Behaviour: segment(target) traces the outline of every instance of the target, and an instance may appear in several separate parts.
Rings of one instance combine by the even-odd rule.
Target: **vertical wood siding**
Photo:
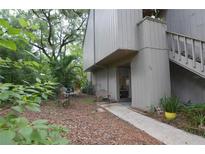
[[[116,77],[117,73],[116,75],[117,68],[116,67],[112,67],[110,68],[109,69],[109,76],[108,81],[109,79],[109,85],[108,89],[110,94],[111,94],[111,98],[117,100],[117,75]]]
[[[118,44],[117,37],[118,33],[117,14],[117,10],[95,10],[95,34],[96,58],[96,62],[100,61],[103,58],[113,52],[117,49],[117,42]]]
[[[119,49],[125,49],[136,50],[138,49],[137,44],[136,32],[137,33],[136,23],[142,19],[142,10],[121,10],[111,9],[113,10],[108,9],[104,10],[100,9],[101,10],[95,10],[95,24],[94,22],[95,27],[93,27],[93,10],[91,11],[88,23],[85,40],[84,49],[84,65],[85,69],[95,64],[94,63],[94,62],[98,62],[104,58],[104,57],[108,56],[114,52]],[[95,36],[94,38],[93,36],[93,32],[95,32]],[[94,43],[95,42],[95,51],[94,48]]]
[[[134,58],[131,63],[131,72],[132,94],[132,106],[145,110],[149,110],[152,105],[157,105],[162,97],[170,95],[170,81],[169,64],[168,53],[166,49],[166,33],[165,35],[166,27],[164,24],[158,22],[151,19],[146,19],[139,24],[139,34],[138,38],[141,40],[139,46],[140,44],[141,49]]]
[[[119,9],[121,10],[117,10],[118,14],[118,35],[118,40],[119,44],[118,48],[123,49],[137,50],[138,49],[137,42],[137,24],[142,18],[142,10],[132,9],[134,10],[123,10]]]
[[[89,19],[88,21],[86,33],[84,42],[83,53],[83,57],[84,69],[86,69],[93,65],[94,63],[94,32],[93,17],[93,12],[92,9],[89,15]]]
[[[144,20],[143,23],[139,24],[138,27],[138,33],[139,49],[140,51],[140,49],[149,47],[152,48],[167,49],[166,40],[166,32],[167,31],[163,30],[167,28],[165,24],[157,22],[152,19],[146,19],[148,20]]]
[[[170,31],[180,33],[186,35],[204,40],[205,40],[205,10],[184,9],[178,10],[172,9],[168,9],[170,10],[166,10],[165,16],[166,24],[167,22],[168,31]]]
[[[95,71],[96,81],[96,91],[102,90],[106,90],[106,92],[108,88],[107,85],[107,69],[102,69],[100,70],[96,72]]]

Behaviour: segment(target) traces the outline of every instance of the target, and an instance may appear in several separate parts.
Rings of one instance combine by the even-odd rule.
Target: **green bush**
[[[191,104],[187,106],[183,106],[180,111],[188,118],[191,124],[197,127],[199,125],[204,125],[205,123],[205,104],[195,104],[191,103]]]
[[[94,94],[94,88],[92,84],[90,83],[92,82],[87,82],[83,88],[82,87],[82,92],[87,94],[92,95]]]
[[[68,140],[62,137],[62,133],[64,133],[68,130],[60,126],[51,125],[45,120],[40,119],[32,122],[30,122],[24,117],[19,116],[26,110],[37,112],[41,111],[40,110],[40,103],[42,99],[47,99],[47,97],[52,91],[48,90],[53,88],[51,85],[43,83],[44,87],[39,83],[36,85],[32,86],[14,85],[10,83],[0,83],[0,102],[3,106],[8,103],[11,105],[11,111],[5,115],[0,117],[0,144],[67,144]]]
[[[40,67],[39,63],[30,60],[20,59],[16,60],[8,58],[4,59],[0,57],[0,105],[4,106],[9,104],[9,109],[7,114],[0,115],[0,144],[67,144],[68,140],[62,137],[67,130],[63,127],[49,124],[47,120],[38,119],[38,120],[31,122],[21,115],[26,110],[37,112],[41,111],[40,110],[40,106],[41,100],[47,100],[49,96],[53,96],[53,90],[55,89],[56,83],[51,82],[42,76],[40,70],[45,73],[44,68]],[[24,42],[28,42],[26,35],[33,36],[33,34],[25,30],[25,25],[28,25],[24,19],[19,19],[20,24],[23,28],[23,30],[12,27],[7,20],[0,19],[0,47],[8,49],[8,52],[17,51],[18,47],[16,45],[15,40],[24,40]],[[24,70],[22,73],[22,69]]]
[[[61,134],[68,131],[66,129],[60,126],[52,125],[48,124],[48,121],[40,119],[32,122],[30,122],[24,117],[20,117],[16,116],[13,114],[9,114],[5,117],[0,117],[0,145],[17,144],[67,144],[68,142],[66,139],[62,138]]]
[[[178,110],[180,103],[179,99],[176,97],[163,97],[165,98],[161,98],[160,103],[161,107],[163,108],[165,112],[170,112],[174,113]]]

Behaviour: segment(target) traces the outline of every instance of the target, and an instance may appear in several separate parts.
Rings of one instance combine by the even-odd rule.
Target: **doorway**
[[[126,64],[128,65],[119,66],[118,69],[118,100],[121,102],[131,102],[131,79],[130,64]]]

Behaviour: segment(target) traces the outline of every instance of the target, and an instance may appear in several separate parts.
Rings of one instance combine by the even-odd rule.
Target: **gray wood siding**
[[[144,48],[151,47],[149,48],[154,48],[167,49],[166,40],[166,31],[165,31],[167,27],[165,24],[161,23],[157,20],[148,17],[144,19],[138,24],[138,36],[139,46],[139,50]],[[153,34],[154,32],[154,36]]]
[[[169,62],[167,49],[166,42],[166,25],[156,20],[151,19],[147,18],[138,24],[139,28],[139,33],[138,37],[140,41],[140,45],[141,49],[134,58],[131,63],[131,72],[132,94],[132,106],[145,110],[149,110],[152,105],[156,106],[159,102],[162,97],[166,96],[170,96],[170,83]]]
[[[117,10],[95,10],[95,41],[96,45],[95,46],[96,58],[96,62],[100,61],[100,60],[114,51],[118,48],[117,45],[118,42],[117,37],[118,33],[117,14]]]
[[[84,42],[83,53],[83,57],[84,69],[86,69],[93,65],[94,63],[94,32],[93,17],[93,11],[91,10],[88,21],[86,33]]]
[[[113,99],[117,100],[117,72],[116,74],[117,68],[116,67],[113,67],[109,68],[109,73],[108,77],[109,75],[108,81],[109,79],[109,84],[108,87],[109,85],[108,89],[112,99]]]
[[[137,22],[139,22],[142,18],[142,10],[123,10],[111,9],[107,9],[105,10],[101,9],[99,10],[93,10],[91,11],[86,32],[85,42],[84,47],[84,69],[88,68],[94,64],[94,62],[96,63],[103,59],[104,57],[108,56],[118,49],[125,49],[136,50],[138,49],[137,42]],[[95,18],[94,26],[96,27],[93,27],[93,11],[94,13],[94,20]],[[95,42],[95,50],[94,48],[94,44],[91,44]],[[93,31],[95,32],[94,37],[93,36]],[[95,37],[95,41],[94,40]]]
[[[118,11],[118,40],[119,44],[118,48],[123,49],[137,50],[138,49],[137,42],[137,24],[142,18],[142,10],[135,9],[129,10],[120,10],[122,9],[116,11]]]
[[[205,40],[205,10],[184,9],[177,10],[173,9],[168,9],[170,10],[166,10],[165,16],[166,24],[167,22],[168,31],[180,33],[186,35],[200,39]]]
[[[96,72],[95,71],[96,83],[96,91],[102,90],[106,90],[107,92],[108,89],[107,84],[108,86],[107,81],[107,69],[102,69],[100,70]]]

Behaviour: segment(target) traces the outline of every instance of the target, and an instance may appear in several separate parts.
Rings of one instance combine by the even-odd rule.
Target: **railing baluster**
[[[179,35],[177,35],[177,47],[178,51],[179,61],[181,61],[181,55],[180,48],[179,39]]]
[[[200,54],[201,66],[201,70],[203,73],[204,69],[204,65],[203,52],[203,44],[200,40]]]
[[[186,64],[188,64],[188,57],[187,48],[186,37],[184,37],[184,49],[186,61]]]
[[[193,38],[192,41],[192,45],[191,43],[192,47],[192,55],[193,67],[196,68],[196,64],[195,55],[195,42]]]
[[[171,34],[171,40],[172,50],[173,58],[175,58],[175,51],[174,38],[173,34]]]

